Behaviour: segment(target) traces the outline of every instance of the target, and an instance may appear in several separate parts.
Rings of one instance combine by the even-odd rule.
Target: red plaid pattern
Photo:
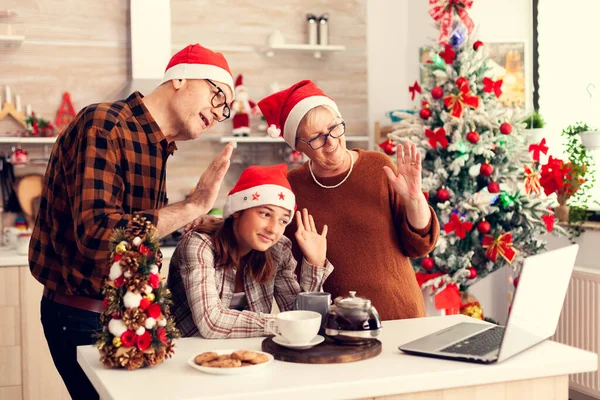
[[[177,327],[184,337],[197,336],[214,339],[255,337],[267,335],[276,328],[276,316],[270,315],[274,298],[281,311],[291,310],[297,294],[303,291],[320,291],[324,282],[333,270],[333,266],[327,260],[324,267],[318,267],[303,260],[301,268],[301,279],[299,284],[295,272],[297,264],[292,254],[290,240],[284,236],[269,250],[276,265],[276,272],[274,278],[266,284],[259,284],[244,276],[244,286],[250,310],[241,311],[229,309],[234,294],[236,269],[232,268],[226,269],[215,267],[215,250],[210,234],[191,232],[182,238],[175,251],[169,269],[168,284],[173,296],[173,313]]]
[[[29,262],[32,275],[49,289],[79,295],[99,297],[102,282],[108,274],[109,239],[114,228],[125,227],[134,214],[141,214],[153,223],[157,223],[159,209],[167,204],[165,178],[167,158],[176,148],[174,143],[169,144],[142,101],[142,95],[136,91],[126,100],[112,103],[94,104],[82,109],[58,139],[53,149],[43,183],[41,203],[30,243]]]

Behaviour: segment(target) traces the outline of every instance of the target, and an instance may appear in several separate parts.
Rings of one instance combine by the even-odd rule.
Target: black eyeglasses
[[[214,108],[218,108],[223,107],[222,118],[217,120],[218,122],[222,122],[226,120],[230,117],[231,111],[229,105],[227,104],[226,97],[222,89],[209,79],[206,79],[207,82],[217,89],[217,93],[211,98],[211,103]]]
[[[329,136],[333,138],[338,138],[344,135],[346,127],[345,125],[345,121],[341,121],[341,122],[337,124],[330,128],[327,134],[321,134],[307,141],[303,140],[304,139],[297,138],[298,141],[308,144],[313,150],[317,150],[323,147],[326,143]]]

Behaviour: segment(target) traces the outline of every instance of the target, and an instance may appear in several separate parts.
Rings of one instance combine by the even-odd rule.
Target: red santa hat
[[[276,137],[283,136],[284,140],[293,148],[296,148],[296,135],[299,124],[303,117],[312,109],[318,106],[324,105],[331,107],[340,117],[340,113],[336,104],[333,99],[324,94],[322,90],[309,80],[303,80],[282,91],[273,94],[261,100],[258,105],[269,126],[267,130],[269,136]]]
[[[243,76],[240,74],[239,74],[236,79],[235,82],[235,87],[242,86],[243,84]]]
[[[233,78],[228,64],[223,54],[214,52],[198,44],[193,44],[186,47],[175,54],[171,59],[166,68],[161,84],[172,79],[208,79],[224,83],[231,89],[232,95],[234,92]]]
[[[282,207],[289,210],[292,218],[296,209],[295,196],[291,189],[291,186],[287,178],[287,173],[288,169],[286,163],[273,166],[251,166],[245,169],[234,187],[229,193],[224,206],[223,213],[223,218],[226,219],[236,212],[258,206],[267,205],[273,205]]]

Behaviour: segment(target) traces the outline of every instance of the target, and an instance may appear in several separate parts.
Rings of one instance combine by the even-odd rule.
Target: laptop
[[[579,245],[571,245],[562,248],[527,257],[524,261],[519,280],[511,306],[506,326],[463,322],[433,333],[411,342],[398,346],[401,351],[410,354],[486,364],[501,362],[551,337],[555,332],[569,284]]]

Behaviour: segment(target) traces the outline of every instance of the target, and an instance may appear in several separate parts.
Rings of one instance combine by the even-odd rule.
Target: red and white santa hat
[[[173,79],[208,79],[224,83],[230,88],[234,95],[234,89],[233,78],[228,64],[223,54],[214,52],[198,44],[192,44],[174,54],[166,68],[161,84]]]
[[[310,80],[303,80],[282,91],[273,94],[259,101],[258,105],[269,126],[267,130],[269,136],[276,137],[283,136],[284,140],[294,149],[296,146],[296,135],[299,124],[303,117],[313,108],[323,105],[331,107],[340,117],[341,115],[336,104],[333,99],[328,96]]]
[[[223,218],[226,219],[236,212],[258,206],[269,205],[279,206],[289,210],[292,218],[296,209],[295,196],[291,189],[291,186],[287,178],[287,173],[288,169],[286,163],[272,166],[251,166],[245,169],[234,187],[229,193],[224,206],[223,213]]]

